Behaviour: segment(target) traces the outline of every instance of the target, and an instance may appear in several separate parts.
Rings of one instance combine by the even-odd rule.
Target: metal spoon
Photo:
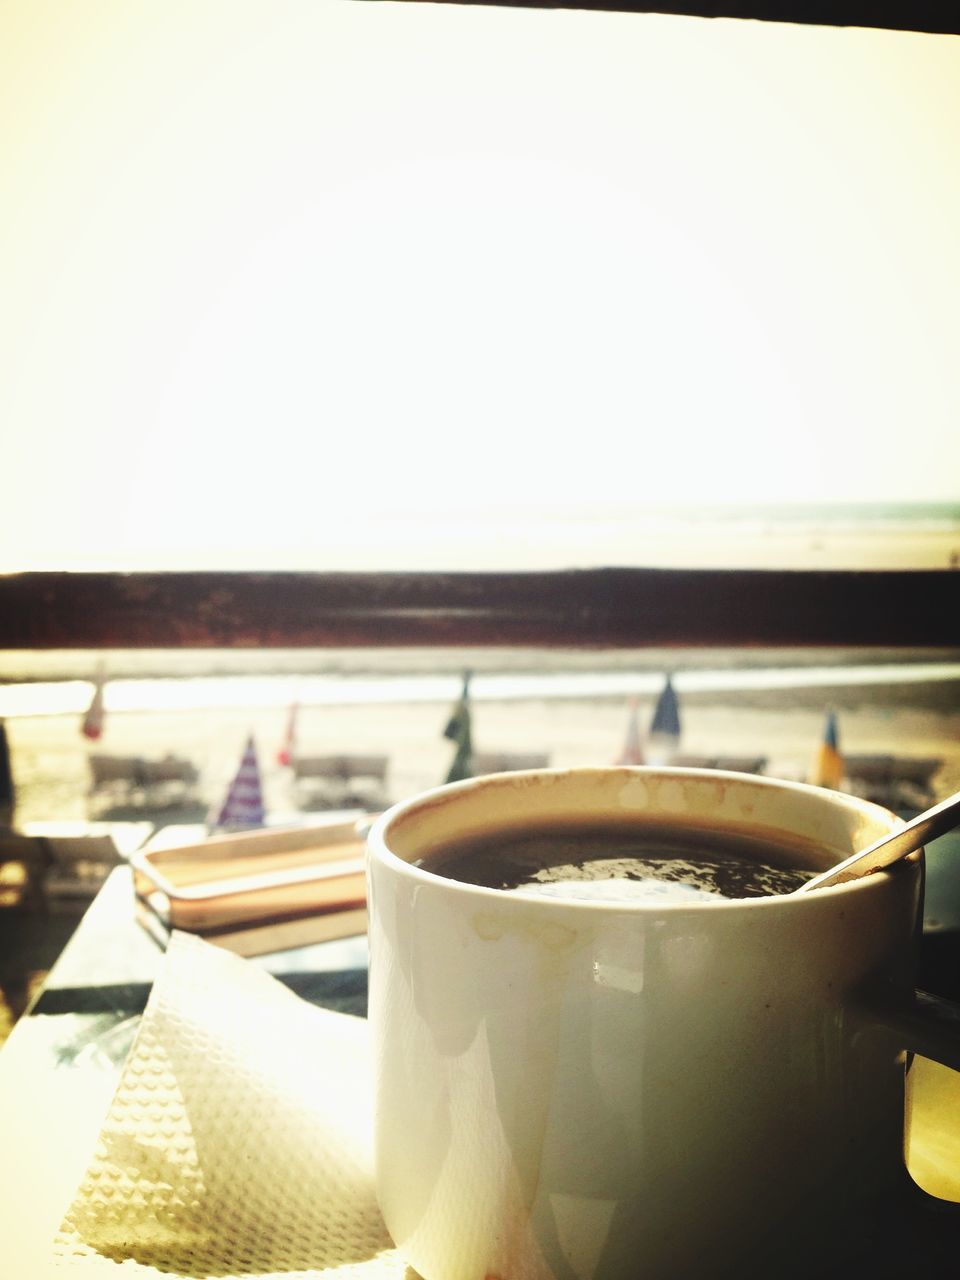
[[[815,876],[793,892],[804,893],[819,888],[839,884],[886,867],[920,847],[929,840],[945,833],[960,823],[960,791],[909,821],[905,826],[873,843],[863,850],[852,855],[829,870]]]

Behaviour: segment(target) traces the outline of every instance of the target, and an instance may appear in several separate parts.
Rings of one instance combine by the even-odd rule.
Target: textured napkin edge
[[[243,1032],[236,1037],[243,1050],[242,1071],[256,1077],[264,1070],[273,1071],[277,1065],[277,1036],[294,1027],[293,1043],[314,1043],[322,1060],[325,1038],[335,1049],[350,1045],[358,1063],[366,1056],[367,1024],[363,1018],[312,1006],[258,966],[189,934],[174,932],[114,1092],[93,1153],[54,1238],[52,1267],[61,1270],[81,1260],[89,1271],[94,1265],[121,1266],[124,1274],[157,1276],[171,1270],[140,1261],[89,1245],[77,1223],[95,1221],[90,1212],[95,1183],[111,1160],[105,1152],[111,1135],[123,1126],[124,1095],[130,1090],[130,1072],[149,1048],[148,1041],[162,1030],[171,1013],[187,1020],[199,1010],[207,1033],[206,1015],[216,1024],[217,1033],[230,1033],[244,1022],[234,1016],[238,1001],[249,1007],[251,994],[260,998],[263,1007],[255,1009],[258,1023],[262,1016],[271,1026],[253,1040]],[[373,1202],[374,1222],[369,1204],[373,1183],[369,1131],[349,1136],[351,1176],[363,1167],[363,1231],[367,1252],[363,1257],[331,1267],[291,1270],[288,1266],[279,1271],[289,1280],[295,1275],[318,1275],[400,1277],[406,1273]],[[323,1089],[323,1061],[318,1061],[318,1089]],[[229,1269],[220,1268],[217,1273],[226,1278]],[[242,1270],[244,1277],[258,1273]]]

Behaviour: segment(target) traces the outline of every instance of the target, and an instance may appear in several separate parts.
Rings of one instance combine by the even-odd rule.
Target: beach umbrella
[[[445,782],[452,782],[471,777],[473,770],[473,754],[471,730],[471,714],[469,696],[471,674],[468,670],[464,675],[461,695],[444,730],[444,737],[456,743],[456,749]]]
[[[229,828],[236,829],[264,826],[265,815],[261,779],[254,739],[251,735],[248,739],[237,771],[229,786],[226,796],[215,822],[211,825],[215,828]]]
[[[649,762],[655,764],[669,764],[679,745],[681,730],[678,700],[669,675],[667,675],[656,705],[647,741],[647,757]]]
[[[0,826],[7,826],[11,824],[15,803],[15,791],[10,760],[10,755],[5,722],[0,718]]]
[[[627,730],[622,751],[616,763],[620,765],[643,765],[644,757],[639,724],[639,699],[635,696],[629,700],[629,710]]]
[[[823,739],[819,747],[815,760],[813,774],[811,780],[814,785],[839,790],[844,776],[844,765],[839,746],[839,737],[836,713],[832,710],[827,713]]]
[[[103,663],[98,666],[94,681],[94,690],[91,701],[82,722],[81,729],[84,736],[91,740],[97,740],[102,736],[104,721],[104,713],[103,692],[105,680]]]
[[[288,766],[292,763],[296,750],[296,724],[299,707],[299,702],[293,701],[289,709],[288,719],[283,743],[277,753],[277,763],[283,766]]]

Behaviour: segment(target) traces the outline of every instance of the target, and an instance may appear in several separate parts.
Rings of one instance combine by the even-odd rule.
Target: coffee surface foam
[[[622,902],[687,902],[750,898],[786,894],[800,887],[814,872],[794,867],[774,865],[758,856],[719,846],[701,834],[691,849],[688,834],[673,847],[665,847],[662,838],[651,848],[640,832],[614,827],[604,829],[549,828],[491,833],[451,844],[418,864],[448,878],[502,890],[553,898]]]

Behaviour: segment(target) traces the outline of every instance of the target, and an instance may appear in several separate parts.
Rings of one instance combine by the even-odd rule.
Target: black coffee
[[[786,894],[798,888],[816,872],[784,864],[786,854],[779,844],[774,848],[756,839],[696,830],[650,831],[620,823],[601,826],[540,826],[498,831],[461,839],[435,850],[416,864],[447,878],[488,887],[550,897],[616,901],[682,902],[712,899],[737,899]]]

